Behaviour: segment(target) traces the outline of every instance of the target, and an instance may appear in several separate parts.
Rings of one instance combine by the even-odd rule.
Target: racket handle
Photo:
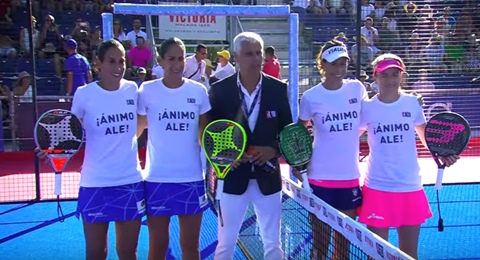
[[[62,174],[58,172],[56,173],[55,174],[55,181],[54,194],[57,195],[61,195],[62,176]]]
[[[312,190],[309,184],[308,179],[307,173],[308,172],[304,171],[301,173],[303,181],[302,182],[302,186],[304,190],[308,193],[312,193]]]
[[[215,196],[216,200],[220,201],[223,196],[224,182],[222,179],[217,179],[216,194]]]
[[[442,188],[443,177],[444,171],[446,169],[442,168],[438,168],[437,177],[435,187],[436,190],[441,190]]]

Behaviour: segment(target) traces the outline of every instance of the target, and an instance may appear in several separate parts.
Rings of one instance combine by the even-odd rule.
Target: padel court
[[[444,232],[437,232],[437,212],[434,187],[429,185],[435,183],[436,173],[436,165],[432,159],[419,159],[421,166],[424,184],[434,215],[422,228],[420,239],[420,259],[480,259],[480,249],[477,244],[480,233],[480,192],[479,157],[464,157],[457,164],[445,171],[444,187],[440,194],[440,198],[445,228]],[[0,259],[5,260],[50,259],[84,259],[84,241],[81,222],[74,215],[77,201],[63,201],[62,206],[65,218],[62,223],[57,216],[57,202],[37,202],[0,205]],[[3,153],[0,159],[0,201],[16,200],[25,201],[35,198],[35,178],[33,164],[33,153]],[[307,212],[299,209],[295,201],[284,196],[284,212],[282,227],[282,241],[287,259],[307,259],[312,237],[308,231]],[[236,250],[235,259],[262,259],[263,252],[253,210],[249,209],[240,236],[241,243]],[[217,217],[211,209],[204,214],[201,241],[201,259],[212,259],[216,244]],[[79,177],[78,170],[81,163],[80,156],[76,156],[69,165],[63,179],[64,198],[75,198]],[[42,199],[53,199],[53,175],[47,165],[41,163],[40,173]],[[171,226],[171,245],[168,259],[180,259],[180,247],[178,243],[178,225],[175,219]],[[148,234],[145,222],[141,231],[138,250],[139,259],[146,259],[148,248]],[[113,224],[110,230],[108,259],[116,259]],[[397,238],[395,232],[390,232],[392,244],[397,245]],[[288,166],[282,164],[282,171],[288,174]],[[367,164],[361,162],[361,168]]]

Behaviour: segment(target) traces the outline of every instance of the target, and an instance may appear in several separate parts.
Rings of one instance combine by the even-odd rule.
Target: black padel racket
[[[62,178],[62,174],[72,156],[78,152],[83,143],[84,132],[82,122],[68,110],[58,109],[54,109],[46,112],[40,116],[35,125],[34,130],[34,140],[38,148],[45,152],[47,158],[51,166],[55,173],[55,180],[54,193],[57,197],[59,215],[63,215],[59,201],[61,193]]]
[[[292,167],[299,171],[302,176],[302,187],[306,192],[311,193],[312,191],[310,186],[308,182],[307,170],[306,168],[311,159],[312,155],[312,138],[307,128],[300,124],[296,123],[292,123],[284,127],[280,134],[280,140],[279,147],[282,155],[287,163]]]
[[[239,159],[243,156],[245,150],[247,138],[246,132],[242,126],[234,121],[221,119],[212,122],[206,126],[202,136],[202,147],[207,159],[214,170],[217,176],[215,198],[216,204],[221,226],[223,226],[223,219],[219,201],[221,200],[223,192],[223,182],[230,169],[230,164]]]
[[[434,159],[438,167],[438,171],[435,185],[439,215],[439,225],[438,227],[439,231],[443,231],[443,221],[441,217],[438,191],[442,189],[442,182],[445,165],[441,163],[438,157],[441,156],[445,157],[455,155],[460,155],[466,147],[470,139],[471,133],[470,125],[466,119],[457,113],[449,112],[443,112],[435,115],[426,123],[425,134],[426,144]]]

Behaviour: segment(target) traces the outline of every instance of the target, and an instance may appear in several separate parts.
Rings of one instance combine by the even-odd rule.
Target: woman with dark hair
[[[79,87],[74,95],[71,110],[73,114],[83,121],[87,140],[81,173],[77,212],[77,217],[82,217],[86,246],[86,260],[106,259],[107,253],[107,236],[110,222],[115,222],[117,253],[119,259],[137,259],[137,246],[141,222],[141,218],[145,215],[144,184],[138,157],[136,129],[137,125],[137,109],[136,102],[138,93],[137,86],[134,82],[123,79],[126,63],[125,50],[119,41],[113,40],[102,42],[98,51],[98,65],[100,69],[100,80]],[[45,155],[37,147],[37,153],[40,157]]]
[[[200,259],[199,242],[200,232],[203,213],[208,207],[201,157],[200,136],[207,123],[207,113],[211,108],[205,86],[193,80],[183,77],[186,62],[185,45],[179,38],[169,38],[162,43],[159,50],[160,64],[165,72],[162,78],[145,82],[140,86],[138,102],[139,126],[139,136],[148,123],[147,155],[144,174],[145,182],[148,226],[150,239],[149,260],[165,259],[169,244],[169,224],[172,216],[178,216],[180,227],[180,243],[182,251],[182,258],[191,260]]]

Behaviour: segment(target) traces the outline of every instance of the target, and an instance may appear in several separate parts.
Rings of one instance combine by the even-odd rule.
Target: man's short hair
[[[266,46],[265,53],[265,54],[274,55],[275,53],[275,48],[272,46],[268,46],[267,48]]]
[[[198,44],[196,48],[196,50],[197,52],[203,49],[207,49],[206,45],[202,44]]]

